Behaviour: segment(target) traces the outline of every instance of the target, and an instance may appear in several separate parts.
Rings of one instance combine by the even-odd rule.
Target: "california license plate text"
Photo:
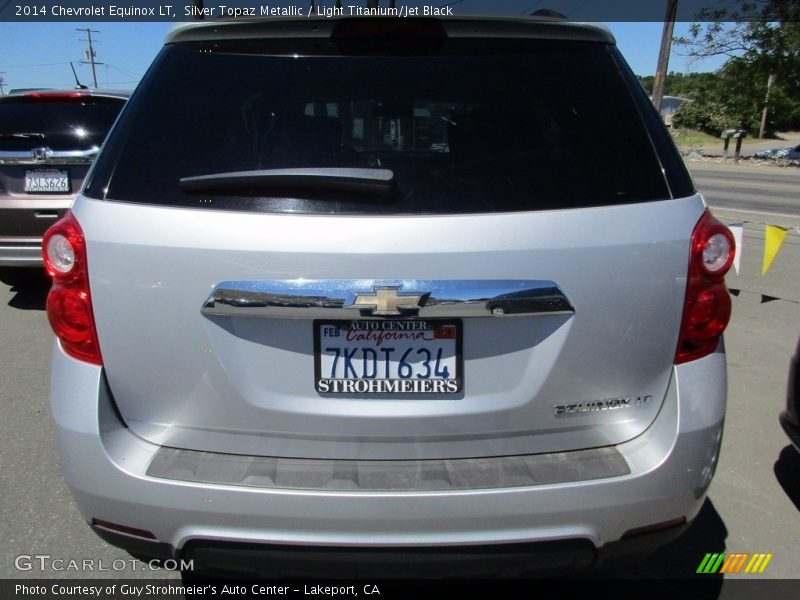
[[[318,323],[317,391],[321,393],[346,394],[401,394],[414,393],[453,394],[459,390],[459,381],[457,347],[458,329],[455,324],[434,321],[390,320],[384,321],[365,320],[337,323]]]

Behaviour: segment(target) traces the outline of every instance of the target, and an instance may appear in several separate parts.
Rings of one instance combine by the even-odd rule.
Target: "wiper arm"
[[[388,197],[396,191],[396,181],[393,171],[388,169],[358,168],[297,168],[295,169],[268,169],[222,173],[180,178],[180,188],[187,192],[250,192],[266,190],[277,190],[319,192],[346,192]]]
[[[0,133],[0,139],[39,139],[43,140],[47,137],[41,133]]]

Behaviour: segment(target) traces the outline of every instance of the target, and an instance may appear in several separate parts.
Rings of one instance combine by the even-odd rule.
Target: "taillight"
[[[63,218],[55,223],[44,235],[42,249],[45,267],[53,282],[47,298],[46,308],[49,321],[65,352],[74,358],[98,365],[102,364],[91,302],[88,275],[85,240],[81,227],[69,210]]]
[[[674,363],[679,364],[698,359],[714,352],[729,321],[731,313],[731,300],[723,278],[730,268],[734,259],[735,245],[733,237],[729,229],[706,211],[696,225],[692,234],[688,277],[681,329]]]

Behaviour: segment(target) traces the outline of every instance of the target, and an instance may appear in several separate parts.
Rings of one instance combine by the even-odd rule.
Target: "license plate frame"
[[[318,319],[313,321],[314,355],[314,388],[320,396],[346,396],[364,398],[417,397],[453,398],[462,395],[464,386],[463,336],[463,324],[461,319]],[[406,348],[427,349],[436,348],[438,357],[438,348],[452,348],[452,357],[446,349],[438,363],[428,365],[433,375],[443,364],[448,370],[448,377],[418,377],[424,364],[435,362],[433,351],[427,362],[422,355],[418,361],[414,351],[406,362],[412,367],[411,375],[405,378],[367,377],[348,378],[340,377],[322,377],[323,354],[322,349],[323,327],[333,327],[340,331],[373,334],[372,339],[348,341],[349,347],[371,348],[376,344],[380,345],[376,336],[383,332],[421,332],[435,335],[439,332],[448,335],[442,328],[453,328],[454,340],[449,338],[406,340],[392,340],[396,345],[401,344]],[[398,354],[385,355],[386,361],[380,362],[386,376],[386,370],[395,370],[386,363],[399,364]],[[358,358],[364,361],[362,376],[367,368],[365,355],[360,352]],[[452,365],[456,376],[450,376],[449,369]],[[352,385],[331,383],[351,381]],[[368,382],[363,385],[355,382]],[[367,387],[380,389],[363,389]]]
[[[24,186],[24,192],[34,194],[66,194],[70,193],[70,182],[69,171],[66,169],[29,169],[25,171]],[[42,181],[56,181],[57,185],[42,185]]]

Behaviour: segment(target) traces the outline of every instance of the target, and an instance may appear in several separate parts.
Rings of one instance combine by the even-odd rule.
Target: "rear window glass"
[[[413,55],[344,55],[318,50],[325,42],[296,42],[297,53],[270,52],[269,45],[225,43],[167,46],[141,85],[96,164],[86,195],[120,201],[222,209],[302,213],[365,213],[402,214],[503,212],[620,204],[670,198],[660,164],[610,47],[599,43],[481,40],[449,42],[435,51]],[[183,192],[180,178],[255,170],[302,168],[390,169],[397,180],[397,192],[387,196],[358,195],[347,191],[241,189]]]
[[[122,99],[99,97],[76,100],[57,101],[50,99],[42,101],[23,96],[18,98],[8,97],[0,101],[0,151],[27,151],[39,147],[48,147],[54,151],[88,150],[101,146],[110,129],[124,104]]]

